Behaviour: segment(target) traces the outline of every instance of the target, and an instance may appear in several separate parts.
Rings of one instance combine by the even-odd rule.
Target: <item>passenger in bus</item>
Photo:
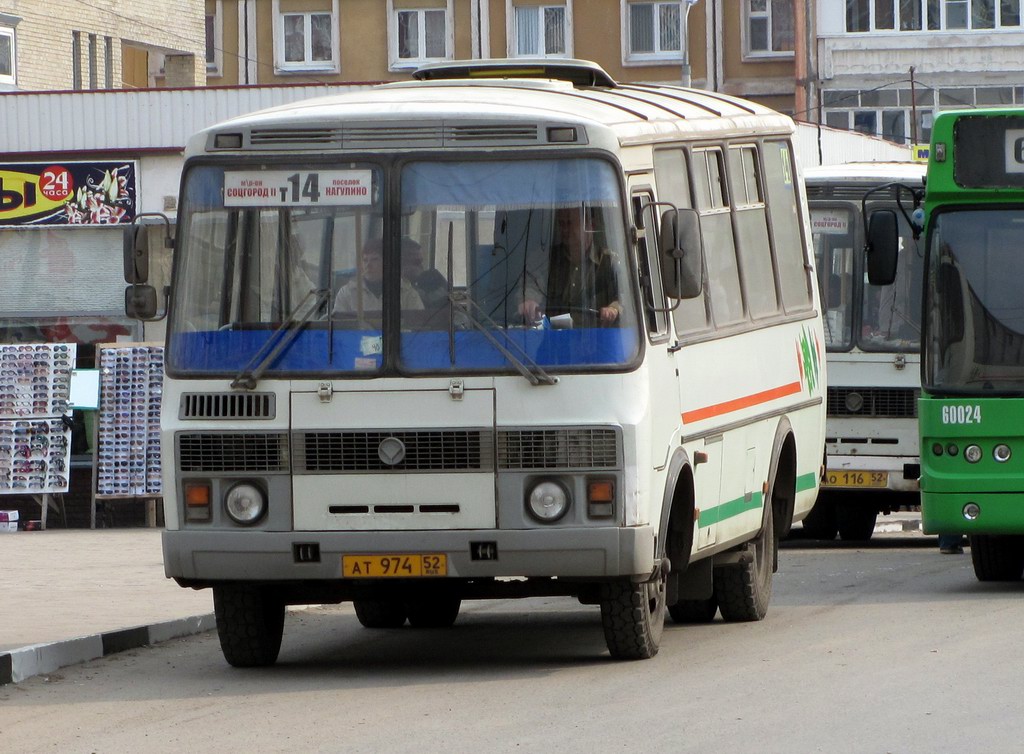
[[[402,239],[402,278],[410,282],[426,308],[433,309],[448,303],[448,284],[443,274],[434,267],[427,268],[423,250],[420,244],[410,239]]]
[[[381,238],[374,238],[367,241],[361,252],[361,276],[357,275],[351,279],[339,290],[334,303],[334,312],[342,313],[380,312],[382,308],[383,274],[383,243]],[[421,298],[411,283],[404,276],[401,280],[400,306],[404,310],[422,310],[424,306]],[[416,243],[408,239],[403,239],[403,246]]]
[[[604,326],[610,326],[620,321],[623,309],[618,300],[618,277],[615,266],[617,262],[605,245],[594,242],[597,232],[591,211],[576,207],[556,210],[554,236],[547,275],[546,291],[541,291],[534,284],[528,286],[519,312],[527,322],[536,322],[545,314],[548,318],[568,313],[576,321],[586,321],[588,315]]]

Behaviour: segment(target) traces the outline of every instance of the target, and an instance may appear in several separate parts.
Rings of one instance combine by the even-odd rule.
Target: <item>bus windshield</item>
[[[986,209],[942,212],[934,216],[929,239],[929,270],[927,284],[927,313],[930,335],[926,346],[924,376],[926,387],[938,391],[985,394],[1024,392],[1024,307],[1019,283],[1024,275],[1024,209]]]
[[[923,258],[908,222],[898,212],[900,236],[899,261],[895,282],[887,286],[869,285],[863,263],[863,227],[859,204],[816,205],[811,210],[812,235],[823,303],[826,345],[828,351],[847,351],[854,347],[870,352],[917,352],[920,346],[921,289],[923,274]],[[868,203],[868,214],[874,209],[889,205]],[[859,276],[862,284],[854,285]]]
[[[600,159],[421,161],[394,165],[365,163],[242,167],[197,166],[188,171],[184,185],[175,290],[166,359],[169,371],[203,374],[249,372],[283,375],[345,373],[532,372],[536,370],[622,367],[632,364],[640,352],[639,328],[629,270],[620,183],[612,166]],[[385,197],[398,196],[394,207]]]

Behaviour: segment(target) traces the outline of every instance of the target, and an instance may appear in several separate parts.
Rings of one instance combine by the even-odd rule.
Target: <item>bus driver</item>
[[[595,235],[591,214],[579,207],[557,209],[555,215],[555,241],[551,246],[546,293],[533,286],[528,287],[524,301],[519,305],[519,312],[527,322],[536,322],[542,315],[577,314],[594,311],[601,325],[610,326],[619,321],[622,313],[622,307],[618,300],[618,285],[614,259],[607,247],[595,245]],[[587,222],[584,228],[584,214]]]

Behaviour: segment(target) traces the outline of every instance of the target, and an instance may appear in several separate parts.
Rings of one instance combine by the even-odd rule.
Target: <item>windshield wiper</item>
[[[330,289],[311,289],[270,337],[232,381],[230,385],[235,389],[254,390],[265,369],[278,358],[292,343],[300,332],[330,296]],[[312,298],[312,304],[301,317],[295,316]]]
[[[516,355],[498,339],[488,328],[503,329],[489,317],[472,299],[466,291],[453,291],[448,294],[453,313],[456,309],[463,314],[468,322],[482,334],[532,385],[550,385],[557,384],[558,378],[545,372],[543,368],[534,361],[524,349],[513,341],[509,341],[509,345],[515,345],[522,357]]]

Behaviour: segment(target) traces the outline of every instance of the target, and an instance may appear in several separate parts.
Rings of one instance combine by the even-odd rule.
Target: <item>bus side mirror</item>
[[[868,278],[868,282],[873,285],[889,285],[894,282],[896,274],[899,243],[898,221],[894,210],[876,210],[870,214],[868,225],[867,240],[865,248]]]
[[[702,240],[698,213],[692,209],[668,209],[662,214],[659,243],[659,256],[661,261],[664,292],[667,298],[678,299],[690,299],[698,297],[702,291]]]
[[[124,278],[125,282],[132,284],[146,283],[149,276],[149,255],[148,232],[146,226],[133,224],[124,229],[123,238],[123,256]]]
[[[125,287],[125,312],[128,317],[141,320],[153,320],[157,318],[157,295],[156,290],[152,285],[138,284]]]

